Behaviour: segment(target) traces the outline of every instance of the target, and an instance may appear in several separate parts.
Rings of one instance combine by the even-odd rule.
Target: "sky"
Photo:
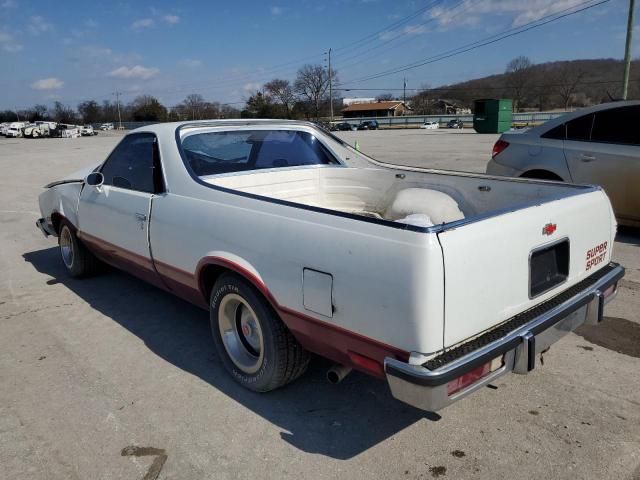
[[[165,1],[159,0],[115,1],[0,0],[0,109],[25,109],[39,102],[50,106],[56,100],[73,107],[85,100],[114,100],[114,92],[121,92],[124,103],[143,93],[156,96],[167,106],[176,105],[190,93],[199,93],[207,99],[240,107],[250,94],[272,78],[294,79],[297,69],[306,64],[327,64],[327,50],[332,49],[332,66],[339,80],[337,96],[370,97],[389,90],[398,95],[406,77],[407,88],[434,87],[503,72],[508,60],[523,54],[536,63],[581,58],[623,58],[628,0],[610,0],[602,5],[481,48],[409,70],[365,80],[369,77],[464,46],[563,12],[568,12],[599,2],[580,0],[307,0]],[[640,51],[640,30],[636,27],[632,56],[636,57]]]

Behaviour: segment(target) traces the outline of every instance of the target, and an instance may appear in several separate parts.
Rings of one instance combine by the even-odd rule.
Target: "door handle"
[[[145,214],[136,212],[135,215],[135,216],[138,221],[145,222],[147,219],[147,215]]]
[[[596,157],[592,155],[585,154],[581,154],[580,156],[580,160],[583,162],[591,162],[596,160]]]

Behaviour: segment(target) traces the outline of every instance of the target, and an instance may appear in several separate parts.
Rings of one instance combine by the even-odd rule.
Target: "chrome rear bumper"
[[[604,274],[596,272],[598,279],[592,282],[590,277],[584,280],[590,284],[565,300],[562,293],[531,310],[543,308],[544,312],[498,338],[433,369],[427,368],[423,365],[412,365],[389,357],[385,358],[384,367],[387,379],[394,397],[417,408],[429,411],[437,411],[457,401],[509,372],[525,374],[534,369],[536,356],[569,332],[584,324],[597,324],[602,321],[604,305],[614,298],[617,293],[617,283],[625,274],[624,268],[617,264],[612,263],[602,269],[608,269]],[[501,366],[480,378],[470,385],[454,393],[449,393],[449,383],[496,359],[501,359]],[[467,348],[453,349],[466,352]],[[473,345],[473,339],[468,345]]]

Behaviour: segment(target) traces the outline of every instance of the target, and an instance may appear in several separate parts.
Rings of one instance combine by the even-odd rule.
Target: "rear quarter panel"
[[[547,299],[577,283],[610,261],[612,242],[615,226],[609,202],[603,191],[598,190],[482,220],[440,233],[439,237],[443,250],[445,269],[445,313],[444,346],[448,347],[474,336]],[[533,299],[529,299],[529,256],[532,250],[565,238],[570,240],[570,255],[569,276],[567,281],[548,292]],[[606,242],[607,247],[605,256],[597,266],[588,267],[588,251]],[[548,223],[556,223],[557,231],[550,236],[542,235],[542,227]]]
[[[249,198],[204,187],[194,183],[199,199],[170,194],[154,200],[151,227],[151,245],[155,261],[194,273],[198,264],[204,257],[222,257],[242,266],[261,281],[281,306],[405,351],[433,352],[442,349],[443,321],[443,271],[441,251],[436,235],[408,231],[356,220]],[[323,316],[305,309],[302,293],[302,278],[304,267],[333,275],[333,303],[335,310],[332,317]]]

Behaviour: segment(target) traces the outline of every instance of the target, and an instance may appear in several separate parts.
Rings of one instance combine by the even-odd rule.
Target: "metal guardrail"
[[[445,124],[451,120],[457,119],[469,125],[473,124],[473,114],[466,114],[462,115],[414,115],[394,117],[369,117],[347,118],[336,122],[346,122],[357,127],[362,121],[376,120],[380,126],[393,128],[418,126],[428,121],[436,121],[441,124]],[[512,122],[516,124],[524,123],[529,124],[540,124],[569,112],[555,112],[535,112],[513,113]]]
[[[406,128],[419,126],[428,121],[436,121],[441,124],[445,124],[451,120],[458,119],[469,125],[473,124],[473,114],[465,114],[463,115],[413,115],[394,117],[362,117],[334,120],[334,123],[347,122],[355,126],[359,125],[362,121],[376,120],[380,126],[398,128],[404,127]],[[535,112],[513,113],[512,123],[540,124],[569,112],[560,111],[562,112],[555,111],[551,112]],[[160,122],[139,122],[130,121],[121,123],[125,129],[129,130]],[[99,128],[101,123],[93,124],[94,128]],[[114,127],[118,129],[118,122],[113,122]]]

